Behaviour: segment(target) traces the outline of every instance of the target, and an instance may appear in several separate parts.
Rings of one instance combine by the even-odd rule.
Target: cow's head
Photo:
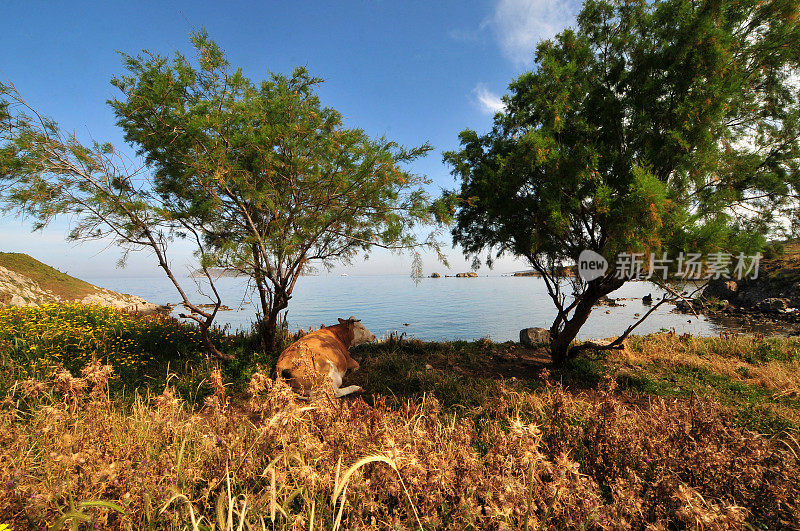
[[[353,338],[350,345],[351,347],[374,341],[376,340],[376,336],[372,333],[357,319],[352,315],[348,320],[338,319],[339,323],[348,327],[353,333]]]

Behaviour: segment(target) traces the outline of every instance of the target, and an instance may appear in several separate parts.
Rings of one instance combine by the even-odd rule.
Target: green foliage
[[[109,102],[127,139],[147,165],[135,169],[108,144],[86,146],[26,105],[12,85],[0,85],[0,192],[9,208],[33,216],[39,228],[61,213],[78,215],[71,239],[111,237],[127,249],[150,248],[178,288],[166,257],[167,243],[174,237],[188,238],[194,243],[200,268],[225,267],[250,275],[258,291],[264,318],[265,347],[274,348],[278,313],[286,308],[296,281],[315,264],[330,266],[378,246],[399,250],[428,245],[438,249],[433,232],[423,243],[418,240],[417,226],[443,220],[448,212],[439,205],[434,206],[425,190],[426,178],[404,170],[402,166],[431,150],[428,144],[408,149],[384,138],[372,139],[361,129],[344,127],[340,113],[322,105],[315,91],[321,80],[298,67],[290,75],[274,74],[262,82],[253,82],[238,69],[231,68],[219,46],[203,31],[191,35],[196,54],[193,60],[177,52],[171,60],[145,51],[139,56],[121,55],[127,73],[111,80],[123,95]],[[215,314],[191,307],[208,328]]]
[[[218,46],[202,31],[191,36],[197,52],[194,62],[177,53],[172,60],[153,55],[123,56],[128,73],[111,81],[124,95],[110,102],[126,137],[155,170],[154,190],[163,200],[171,218],[196,229],[208,249],[209,265],[227,267],[249,274],[265,295],[263,313],[275,328],[275,315],[287,305],[295,281],[315,261],[327,266],[336,261],[346,261],[376,245],[399,249],[417,246],[414,225],[434,221],[436,215],[422,186],[426,179],[403,170],[400,166],[430,151],[428,144],[408,150],[387,139],[370,139],[363,130],[343,127],[340,113],[322,105],[314,90],[322,81],[298,67],[288,76],[272,73],[267,80],[255,84],[239,70],[232,70]]]
[[[132,400],[135,390],[159,393],[169,384],[191,404],[202,404],[204,398],[213,392],[209,383],[211,372],[218,368],[231,383],[230,390],[239,392],[244,389],[253,373],[260,367],[270,369],[275,364],[275,358],[253,353],[259,342],[254,334],[227,335],[216,329],[210,331],[210,337],[217,349],[227,356],[236,358],[219,364],[209,360],[200,328],[165,316],[142,316],[108,308],[78,304],[52,304],[34,308],[0,308],[0,390],[7,390],[24,381],[52,378],[62,368],[77,376],[94,360],[112,366],[115,371],[108,381],[108,392],[113,399]]]
[[[785,245],[780,242],[771,242],[764,246],[763,255],[765,259],[773,259],[783,255],[785,251]]]
[[[544,256],[575,261],[581,249],[593,249],[611,258],[619,251],[655,252],[674,244],[695,243],[694,251],[729,249],[736,234],[774,228],[776,207],[786,205],[797,185],[798,143],[798,103],[791,76],[798,73],[797,2],[741,2],[701,3],[673,0],[648,3],[587,1],[578,19],[578,27],[538,46],[535,69],[511,82],[506,112],[496,116],[493,131],[481,136],[469,129],[460,134],[462,149],[444,154],[462,185],[454,238],[470,255],[489,247],[537,260]],[[755,210],[752,217],[740,217],[742,205]]]
[[[533,71],[522,74],[510,84],[504,113],[496,114],[491,132],[482,135],[467,129],[460,134],[461,148],[444,154],[461,184],[453,238],[470,256],[486,251],[525,257],[540,272],[552,271],[560,264],[574,264],[584,248],[603,254],[612,265],[621,252],[677,256],[678,252],[754,252],[765,242],[764,235],[789,228],[785,221],[797,219],[798,166],[800,162],[800,111],[796,78],[800,72],[800,26],[796,24],[800,4],[796,0],[699,2],[680,0],[645,2],[587,0],[578,18],[578,26],[538,45]],[[549,290],[560,311],[553,329],[573,336],[584,320],[592,304],[569,306],[556,284]],[[577,285],[577,301],[596,298],[616,288],[613,267],[606,278]],[[567,326],[569,312],[575,311],[572,327]]]
[[[431,150],[427,145],[408,150],[386,139],[372,140],[362,130],[344,128],[340,113],[322,105],[314,90],[322,82],[300,67],[289,76],[272,73],[269,79],[255,84],[238,70],[232,71],[218,46],[203,32],[192,34],[197,56],[194,63],[179,53],[171,60],[150,54],[135,57],[123,55],[128,74],[112,80],[124,97],[110,101],[127,141],[131,142],[155,169],[155,190],[164,198],[172,215],[179,219],[198,218],[206,225],[203,235],[223,263],[250,270],[255,268],[251,244],[265,247],[265,273],[277,275],[277,269],[310,259],[345,259],[375,243],[411,246],[414,237],[406,231],[415,221],[428,220],[427,197],[418,186],[426,181],[401,170],[399,165]]]

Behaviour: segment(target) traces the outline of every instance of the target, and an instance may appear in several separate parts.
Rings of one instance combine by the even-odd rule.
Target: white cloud
[[[493,115],[499,112],[505,112],[505,105],[500,97],[489,90],[483,83],[479,83],[473,91],[476,98],[478,106],[485,112]]]
[[[574,25],[576,15],[580,8],[581,2],[576,0],[499,0],[488,23],[496,35],[504,55],[518,66],[530,66],[533,62],[533,58],[536,46],[540,40],[551,38],[568,26]]]

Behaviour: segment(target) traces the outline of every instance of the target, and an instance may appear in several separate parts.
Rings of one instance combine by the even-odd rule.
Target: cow
[[[307,395],[313,386],[326,379],[330,379],[336,397],[340,397],[363,390],[360,386],[352,385],[341,389],[342,380],[347,372],[359,370],[359,364],[347,352],[350,347],[373,341],[377,338],[352,315],[348,320],[338,319],[340,324],[321,328],[304,336],[285,349],[279,357],[276,368],[277,376],[286,380],[297,391]]]

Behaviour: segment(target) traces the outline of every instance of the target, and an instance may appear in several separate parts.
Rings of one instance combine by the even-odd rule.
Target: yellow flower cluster
[[[0,339],[11,343],[15,356],[26,362],[22,372],[27,374],[62,365],[81,367],[93,357],[111,364],[118,370],[137,369],[157,357],[172,358],[203,350],[201,337],[197,328],[165,316],[143,316],[99,306],[72,303],[68,304],[53,304],[36,307],[10,307],[0,308]]]

